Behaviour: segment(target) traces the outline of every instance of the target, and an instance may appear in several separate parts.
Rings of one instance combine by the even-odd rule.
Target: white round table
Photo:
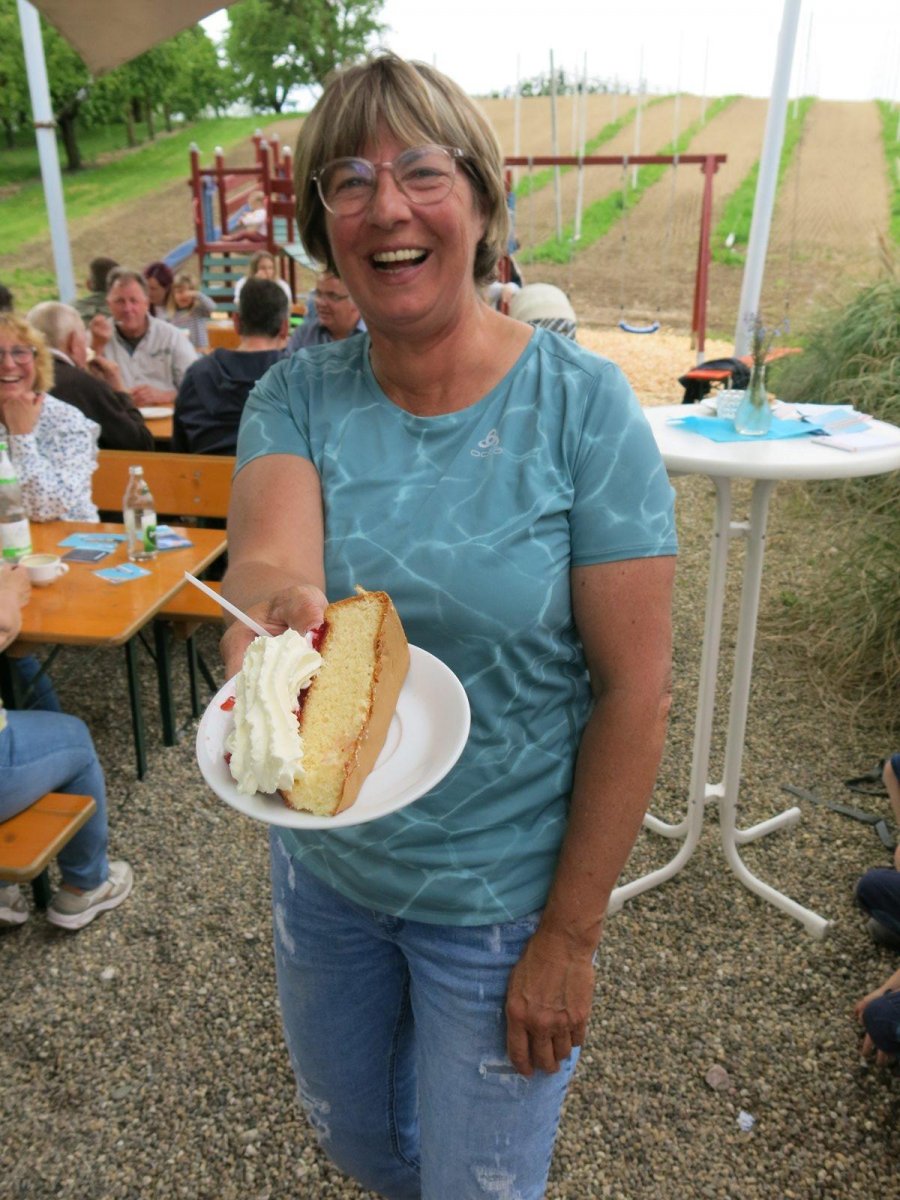
[[[810,934],[821,939],[831,923],[754,876],[741,860],[737,848],[776,829],[796,824],[802,814],[797,806],[747,829],[736,826],[740,773],[746,728],[769,499],[779,480],[824,480],[877,475],[900,468],[900,444],[855,452],[839,450],[800,438],[719,443],[669,423],[674,419],[704,412],[697,405],[673,405],[643,409],[670,474],[704,474],[713,481],[717,497],[711,544],[710,569],[687,815],[675,826],[648,814],[644,823],[655,832],[683,841],[676,855],[663,867],[613,890],[609,911],[614,912],[628,899],[675,876],[692,856],[701,835],[706,804],[713,800],[719,805],[721,842],[727,863],[746,887],[801,922]],[[729,546],[734,537],[747,538],[733,672],[723,781],[711,784],[708,778]],[[731,516],[732,480],[754,480],[749,521],[736,523]]]

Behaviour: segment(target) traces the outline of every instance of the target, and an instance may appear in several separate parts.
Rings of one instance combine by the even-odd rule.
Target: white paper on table
[[[889,446],[900,445],[900,428],[894,426],[882,425],[871,425],[866,431],[854,433],[839,433],[820,436],[814,435],[809,439],[818,444],[849,452],[859,452],[884,448]]]

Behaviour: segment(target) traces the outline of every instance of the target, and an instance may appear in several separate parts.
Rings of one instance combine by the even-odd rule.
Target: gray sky
[[[590,77],[620,80],[635,89],[642,69],[650,91],[685,91],[712,96],[738,92],[763,97],[771,91],[783,0],[563,0],[453,0],[441,6],[422,0],[385,0],[381,20],[390,27],[382,43],[403,56],[433,62],[473,95],[514,87],[518,77],[527,78],[549,69],[549,50],[569,76],[586,68]],[[868,99],[877,97],[900,102],[900,4],[892,0],[802,0],[790,94],[812,94],[831,99]],[[224,21],[220,13],[206,23],[213,29],[222,29]]]

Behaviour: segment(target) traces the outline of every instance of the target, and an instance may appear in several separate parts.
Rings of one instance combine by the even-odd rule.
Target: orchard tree
[[[234,69],[239,94],[257,110],[281,112],[292,88],[305,85],[321,85],[332,70],[364,53],[372,41],[385,28],[377,21],[383,0],[244,0],[228,10],[230,25],[226,43],[228,57]]]
[[[195,26],[180,33],[165,45],[171,48],[172,69],[163,92],[162,102],[167,128],[169,128],[171,114],[179,113],[187,120],[196,119],[205,109],[212,108],[219,116],[233,98],[233,86],[229,73],[223,69],[215,45],[200,26]]]
[[[6,145],[11,149],[15,147],[15,132],[28,122],[27,114],[30,108],[18,17],[14,0],[0,0],[0,124],[3,128]]]

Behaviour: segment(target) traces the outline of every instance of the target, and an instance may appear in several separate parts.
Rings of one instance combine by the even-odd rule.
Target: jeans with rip
[[[46,793],[53,792],[93,796],[97,810],[82,828],[59,852],[57,859],[64,883],[89,891],[104,882],[108,876],[107,845],[107,814],[104,777],[88,729],[81,720],[71,715],[44,711],[6,711],[7,727],[0,732],[0,820],[6,820],[24,810]]]
[[[544,1195],[561,1105],[578,1057],[577,1049],[555,1074],[517,1075],[506,1055],[505,993],[510,972],[537,926],[539,912],[502,924],[466,927],[429,924],[395,917],[357,905],[318,880],[288,853],[274,829],[271,844],[276,969],[285,1034],[302,1104],[326,1154],[364,1187],[392,1200],[540,1200]]]

